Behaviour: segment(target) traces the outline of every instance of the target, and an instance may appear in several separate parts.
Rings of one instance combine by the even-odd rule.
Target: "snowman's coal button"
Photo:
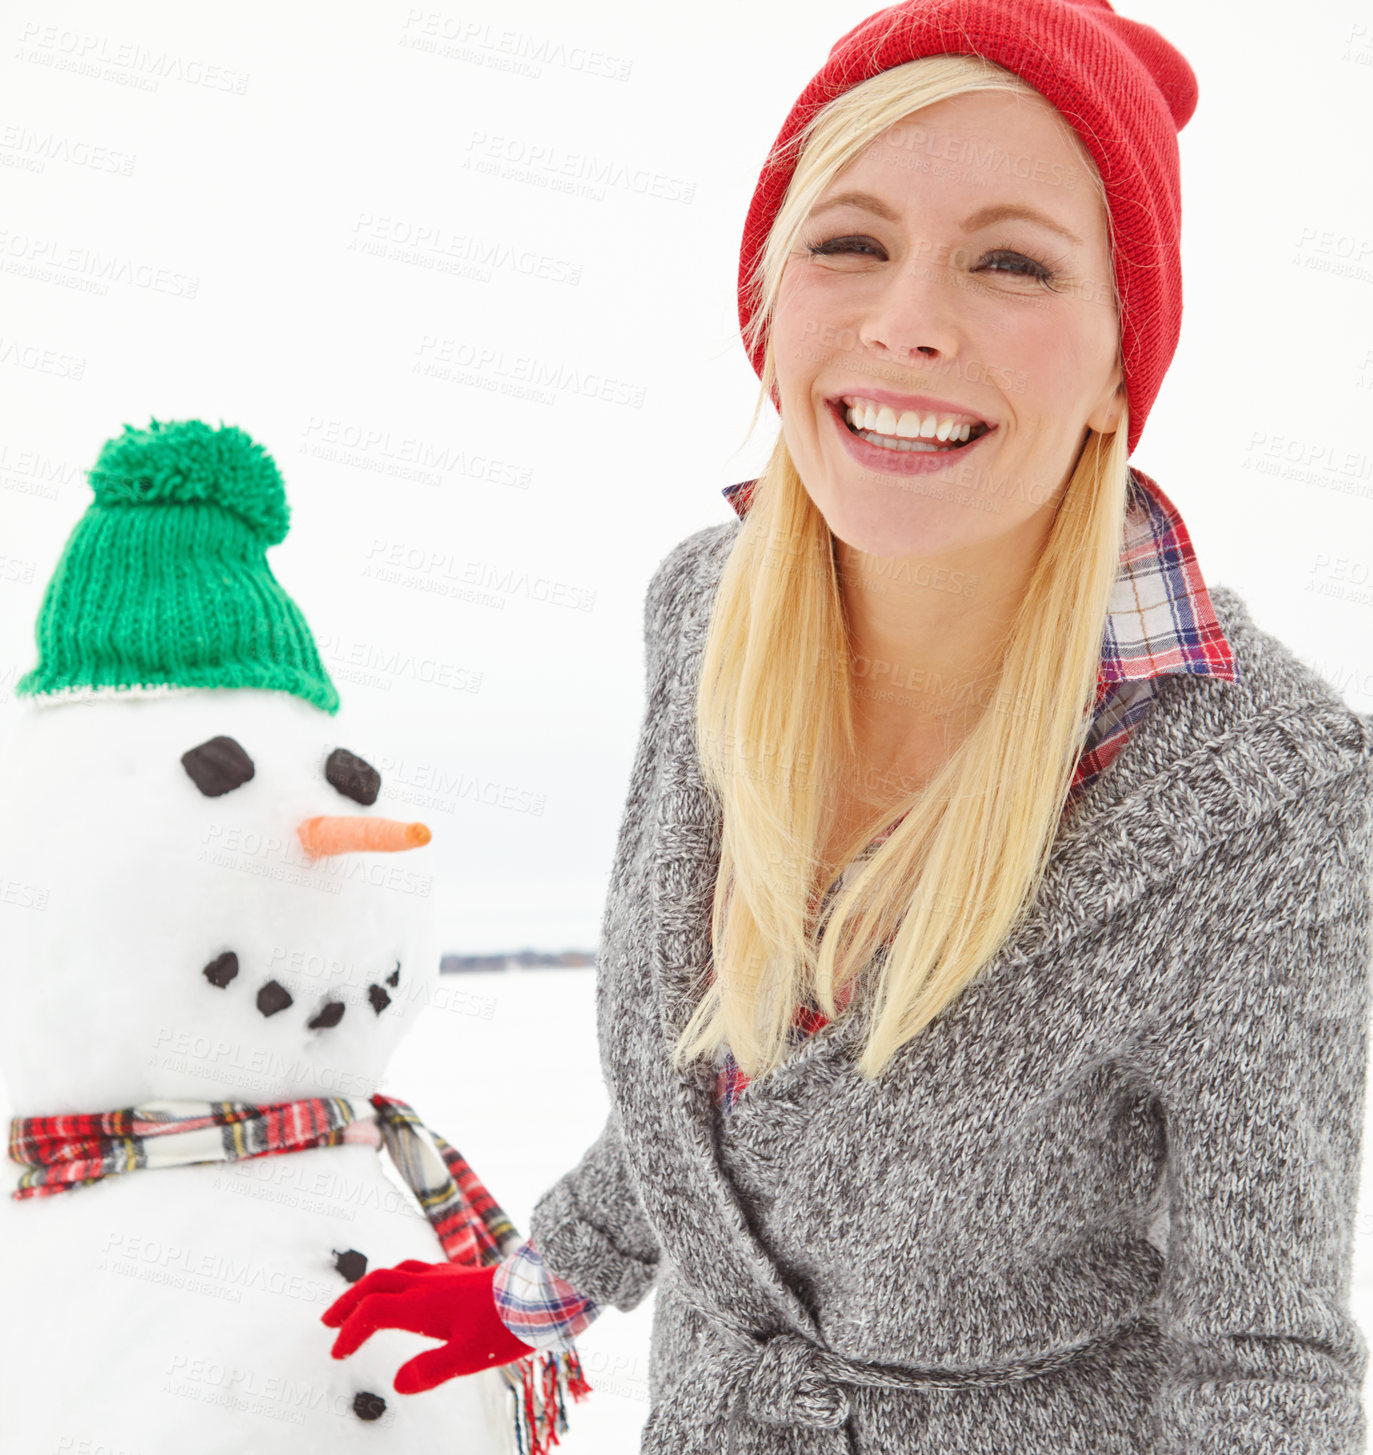
[[[223,988],[238,974],[239,967],[236,953],[227,951],[218,956],[203,968],[203,973],[209,982],[216,987]]]
[[[210,739],[183,754],[180,761],[202,794],[206,796],[220,796],[237,788],[255,776],[253,762],[239,743],[231,737],[221,735]]]
[[[386,1402],[382,1396],[367,1391],[360,1391],[355,1396],[353,1403],[353,1411],[361,1420],[370,1421],[378,1419],[385,1412]]]
[[[322,1008],[315,1017],[308,1022],[308,1028],[313,1029],[334,1027],[341,1021],[346,1008],[344,1003],[340,1001],[329,1001]]]
[[[259,1011],[265,1016],[270,1016],[284,1009],[292,1004],[292,998],[288,991],[277,981],[273,980],[266,983],[257,993],[256,1004]]]
[[[378,1015],[389,1005],[391,998],[385,988],[375,983],[368,986],[368,999],[373,1009]]]
[[[396,988],[398,984],[400,973],[400,962],[397,961],[395,970],[386,979],[386,984]]]
[[[345,749],[337,748],[330,753],[325,766],[325,776],[327,781],[346,797],[365,805],[375,804],[379,791],[380,775],[369,763]]]
[[[342,1252],[333,1249],[335,1268],[350,1284],[358,1281],[366,1271],[368,1262],[367,1256],[353,1248]]]

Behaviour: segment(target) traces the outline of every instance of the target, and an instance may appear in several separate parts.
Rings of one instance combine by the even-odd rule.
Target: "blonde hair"
[[[674,1047],[675,1066],[729,1049],[749,1077],[762,1075],[785,1059],[793,1008],[811,999],[830,1020],[839,1015],[834,995],[872,962],[884,940],[859,1072],[871,1079],[956,996],[1008,937],[1037,894],[1088,728],[1128,499],[1128,409],[1108,436],[1089,429],[1012,626],[993,692],[975,726],[922,789],[895,799],[861,827],[839,857],[842,867],[905,808],[903,820],[837,894],[817,942],[808,907],[821,849],[835,825],[834,763],[855,759],[849,647],[830,531],[805,489],[781,433],[757,482],[718,585],[703,655],[694,724],[703,780],[722,814],[721,855],[711,914],[712,964],[704,967],[699,1000]],[[769,328],[785,263],[809,210],[840,169],[886,128],[940,99],[976,90],[1035,91],[1011,72],[975,56],[923,57],[881,73],[832,100],[794,140],[799,161],[750,283],[759,299],[750,346]],[[754,419],[776,376],[769,342]],[[1106,207],[1100,175],[1079,142],[1088,177]]]

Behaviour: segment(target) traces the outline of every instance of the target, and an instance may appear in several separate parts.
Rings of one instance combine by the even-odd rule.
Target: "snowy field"
[[[587,968],[475,973],[445,976],[435,997],[399,1050],[383,1090],[409,1101],[428,1124],[461,1150],[524,1234],[535,1199],[564,1171],[571,1167],[600,1129],[607,1107],[595,1049],[594,970]],[[652,1294],[630,1315],[608,1309],[579,1340],[581,1359],[594,1392],[586,1401],[571,1404],[569,1429],[558,1448],[561,1455],[633,1455],[648,1408],[648,1359],[653,1303]],[[1373,1183],[1366,1155],[1357,1230],[1353,1311],[1366,1333],[1373,1332]],[[415,1336],[416,1352],[430,1343]],[[8,1121],[8,1108],[0,1098],[0,1114]],[[1365,1408],[1373,1412],[1366,1388]]]

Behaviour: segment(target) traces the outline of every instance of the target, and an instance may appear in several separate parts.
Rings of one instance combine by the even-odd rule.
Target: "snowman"
[[[0,1448],[15,1455],[343,1455],[354,1450],[494,1455],[539,1448],[565,1425],[563,1374],[578,1393],[577,1356],[544,1354],[402,1396],[391,1383],[398,1367],[432,1346],[410,1332],[383,1329],[347,1361],[334,1359],[320,1313],[366,1271],[412,1260],[493,1264],[521,1240],[459,1153],[378,1087],[396,1046],[431,997],[439,971],[425,825],[386,817],[375,749],[352,735],[303,616],[268,568],[264,551],[287,534],[285,490],[271,457],[238,428],[156,420],[106,442],[89,477],[96,497],[71,534],[44,598],[37,626],[39,664],[19,682],[5,731],[6,798],[0,847],[0,1066],[13,1119],[0,1205]]]

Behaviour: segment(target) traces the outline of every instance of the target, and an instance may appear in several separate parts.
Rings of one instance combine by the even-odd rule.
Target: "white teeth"
[[[854,428],[908,440],[936,440],[940,442],[967,443],[974,426],[967,422],[956,422],[950,417],[941,417],[932,412],[923,414],[915,410],[902,411],[899,416],[893,408],[866,401],[858,404],[845,404],[845,417]]]

